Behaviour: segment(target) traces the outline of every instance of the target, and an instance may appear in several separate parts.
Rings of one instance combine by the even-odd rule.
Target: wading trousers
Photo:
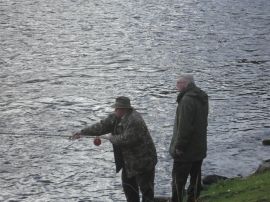
[[[147,171],[143,173],[130,178],[128,178],[126,173],[124,169],[122,171],[122,184],[123,188],[127,201],[128,202],[140,202],[139,190],[140,192],[141,190],[142,198],[142,202],[154,202],[154,181],[155,173],[154,169],[150,171]]]
[[[172,202],[182,202],[183,200],[186,182],[189,175],[190,175],[190,184],[187,191],[187,201],[190,202],[195,202],[195,200],[199,197],[201,189],[201,172],[202,160],[198,161],[192,162],[178,162],[174,161],[172,173]]]

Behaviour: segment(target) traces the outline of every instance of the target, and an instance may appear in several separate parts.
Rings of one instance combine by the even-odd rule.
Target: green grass
[[[216,184],[209,187],[204,191],[202,191],[201,196],[199,201],[202,202],[270,202],[270,171],[264,173],[250,176],[245,178],[238,178],[222,181]]]

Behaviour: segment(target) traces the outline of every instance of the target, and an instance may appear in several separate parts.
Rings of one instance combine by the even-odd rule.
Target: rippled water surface
[[[71,143],[66,136],[105,117],[111,110],[110,106],[118,95],[125,95],[130,97],[135,108],[142,113],[149,127],[157,148],[159,162],[156,169],[155,191],[157,195],[170,195],[171,169],[172,161],[168,153],[176,104],[175,82],[178,74],[182,72],[189,72],[194,74],[198,85],[210,95],[210,107],[208,135],[208,155],[203,165],[203,175],[216,174],[228,176],[247,175],[254,171],[262,160],[269,158],[270,148],[261,146],[262,139],[269,138],[270,90],[270,0],[229,0],[225,1],[211,0],[168,0],[137,0],[133,1],[119,0],[48,0],[44,1],[30,0],[1,0],[0,5],[0,106],[0,201],[25,201],[29,202],[46,201],[62,202],[71,201],[97,201],[104,202],[125,201],[119,174],[115,174],[111,143],[104,141],[100,147],[95,147],[89,137]]]

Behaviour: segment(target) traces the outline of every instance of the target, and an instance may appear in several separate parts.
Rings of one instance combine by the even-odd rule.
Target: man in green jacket
[[[147,127],[141,115],[131,106],[129,98],[122,96],[117,98],[113,107],[116,110],[106,118],[97,123],[83,129],[81,131],[74,134],[71,139],[76,139],[82,136],[99,136],[102,138],[107,139],[111,142],[113,146],[116,168],[116,172],[119,172],[122,168],[122,185],[128,202],[140,202],[139,193],[139,189],[142,194],[142,202],[150,202],[154,201],[154,186],[155,166],[157,162],[157,156],[154,144]]]
[[[187,202],[194,202],[199,196],[201,188],[201,168],[203,159],[206,157],[207,147],[207,135],[208,113],[208,97],[206,93],[196,86],[192,75],[189,74],[185,74],[180,76],[179,80],[177,82],[177,90],[180,92],[177,98],[178,105],[176,111],[173,135],[170,146],[170,153],[173,158],[172,183],[172,202],[182,202],[185,185],[188,177],[190,174],[190,183],[187,194]]]

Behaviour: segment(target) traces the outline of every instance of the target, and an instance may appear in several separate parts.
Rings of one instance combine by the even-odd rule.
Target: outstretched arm
[[[76,132],[76,133],[72,135],[70,139],[77,139],[81,137],[82,136],[98,136],[103,135],[109,133],[113,131],[114,124],[117,118],[116,117],[114,114],[110,114],[109,116],[99,122],[92,125],[81,130],[82,131]]]

